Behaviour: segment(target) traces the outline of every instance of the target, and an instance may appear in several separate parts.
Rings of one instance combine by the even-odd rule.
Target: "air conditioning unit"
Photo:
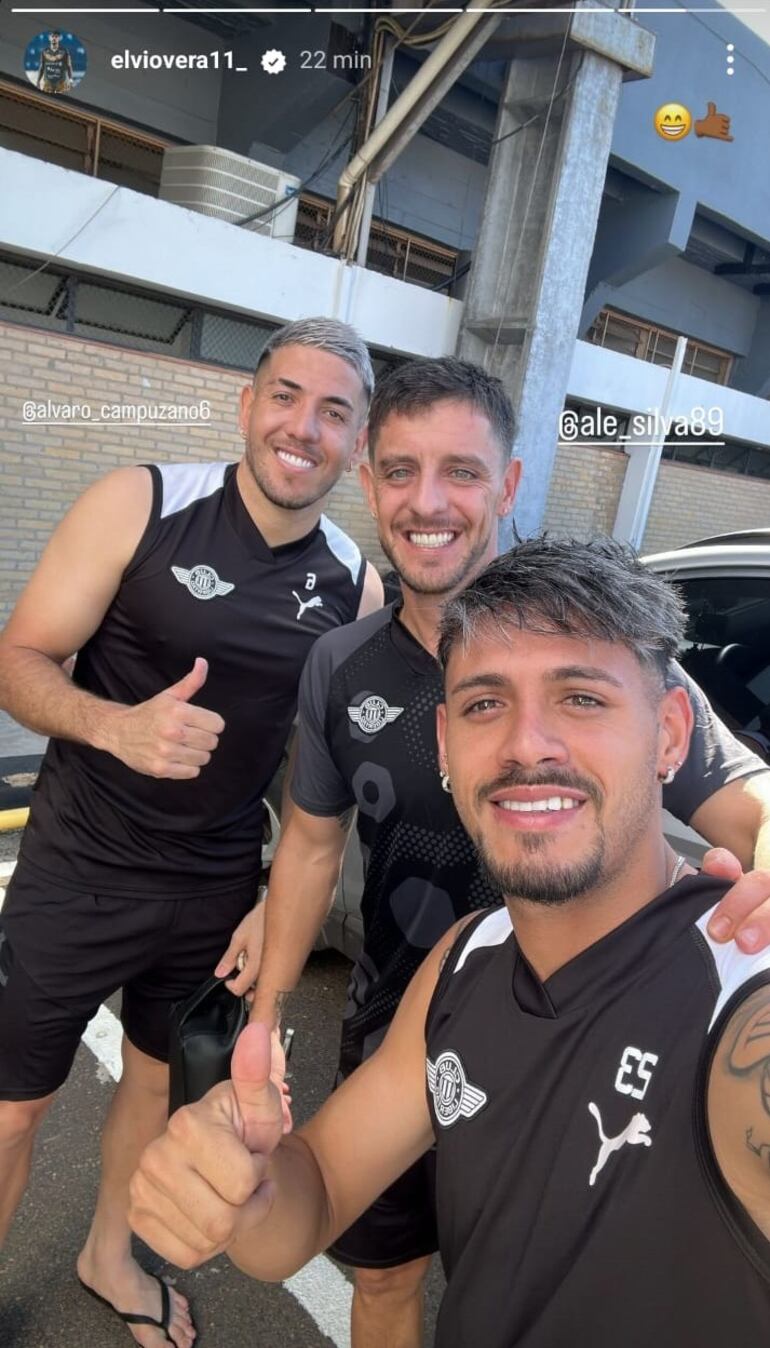
[[[301,180],[297,177],[219,147],[207,146],[167,147],[164,153],[159,195],[161,199],[229,222],[268,236],[292,242],[294,235]]]

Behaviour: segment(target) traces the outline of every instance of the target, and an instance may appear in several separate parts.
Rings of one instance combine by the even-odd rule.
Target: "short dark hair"
[[[644,667],[658,673],[664,682],[684,635],[686,616],[682,598],[674,586],[643,566],[632,547],[602,535],[587,541],[553,538],[543,535],[522,541],[492,562],[469,586],[444,606],[438,653],[443,668],[456,644],[470,642],[479,629],[512,627],[533,632],[591,638],[625,645]]]
[[[377,383],[369,414],[368,433],[369,455],[373,459],[378,435],[385,420],[392,413],[404,415],[426,411],[441,401],[449,399],[467,403],[487,417],[507,459],[511,454],[516,428],[515,414],[510,400],[501,381],[478,365],[452,356],[437,358],[418,358],[409,360],[393,369]]]

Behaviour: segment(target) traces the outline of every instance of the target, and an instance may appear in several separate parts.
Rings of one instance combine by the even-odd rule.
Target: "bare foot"
[[[146,1315],[161,1320],[162,1293],[157,1279],[146,1272],[130,1257],[117,1266],[106,1267],[83,1251],[78,1259],[77,1272],[83,1284],[111,1305],[116,1312]],[[169,1286],[170,1308],[168,1332],[176,1348],[192,1348],[196,1335],[186,1298]],[[162,1329],[147,1325],[126,1324],[126,1328],[140,1348],[164,1348],[168,1341]]]

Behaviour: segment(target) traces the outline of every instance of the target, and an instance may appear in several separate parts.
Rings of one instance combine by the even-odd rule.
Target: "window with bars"
[[[678,334],[609,309],[603,309],[586,334],[586,340],[633,357],[670,368],[673,362]],[[683,373],[720,384],[728,384],[733,360],[731,353],[688,338],[683,364]]]
[[[0,255],[0,319],[92,340],[252,372],[267,340],[280,324],[203,308],[191,303],[71,273],[53,263],[42,269],[35,261]],[[403,358],[372,350],[373,365],[378,376]]]
[[[737,441],[727,440],[717,445],[705,442],[699,445],[679,445],[674,442],[668,443],[663,449],[662,458],[676,463],[687,463],[717,471],[770,480],[770,448],[750,446]]]

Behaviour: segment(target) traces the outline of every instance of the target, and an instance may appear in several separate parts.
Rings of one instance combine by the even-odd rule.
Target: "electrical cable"
[[[286,198],[274,202],[258,211],[233,222],[238,227],[243,227],[255,221],[268,220],[274,213],[278,214],[290,204],[296,196],[318,178],[328,165],[352,141],[352,131],[343,144],[342,137],[347,128],[355,107],[350,103],[344,120],[331,147],[327,149],[318,165],[308,177],[302,181],[297,189]],[[348,102],[349,95],[344,98],[332,111],[332,115]]]
[[[53,253],[48,256],[40,266],[12,286],[4,295],[8,295],[13,293],[40,273],[61,255],[82,233],[86,228],[107,205],[121,187],[117,183],[97,207],[69,238]]]
[[[540,118],[545,115],[546,110],[541,109],[528,119],[505,134],[491,141],[491,148],[509,139],[536,122]],[[551,108],[572,88],[582,67],[585,53],[581,51],[578,63],[574,72],[562,89],[557,92],[552,98],[547,111],[550,113]]]
[[[372,69],[352,89],[347,92],[332,111],[337,112],[348,103],[353,106],[352,100],[366,90],[372,107],[376,95],[377,81],[382,66],[382,56],[379,61],[373,63]],[[266,220],[285,209],[289,202],[319,176],[323,170],[319,165],[310,177],[302,182],[296,192],[286,201],[277,201],[240,220],[232,222],[240,228],[259,220]],[[397,37],[393,50],[408,43],[410,34],[422,16],[422,12],[413,20],[408,29],[401,29],[401,36]],[[435,0],[431,0],[423,12],[428,12]],[[330,223],[332,227],[336,224],[336,211]],[[447,31],[449,24],[438,26]]]
[[[336,203],[331,217],[324,235],[324,241],[335,231],[338,222],[343,214],[347,214],[349,218],[347,226],[348,240],[350,236],[350,222],[356,209],[355,202],[359,193],[355,190],[343,203]],[[408,44],[408,40],[413,30],[423,17],[433,6],[434,0],[429,0],[424,8],[413,20],[402,36],[396,38],[393,49],[394,53],[400,47]],[[367,75],[348,96],[352,97],[354,92],[360,91],[362,87],[375,78],[380,72],[373,68]],[[365,185],[366,179],[365,175],[357,186]],[[433,35],[432,40],[434,42],[437,29],[432,31]],[[454,19],[449,21],[447,28],[451,25]]]

